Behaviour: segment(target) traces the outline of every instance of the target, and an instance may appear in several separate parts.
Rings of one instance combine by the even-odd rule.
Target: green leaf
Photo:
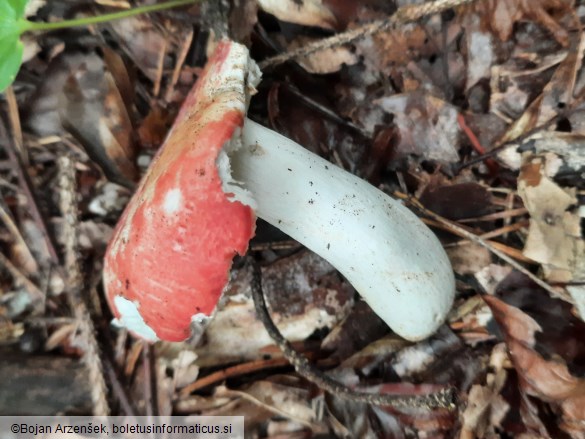
[[[25,9],[28,0],[0,0],[0,92],[4,91],[14,80],[22,62],[24,47],[19,38],[22,32]]]
[[[0,92],[4,91],[14,80],[20,68],[22,61],[24,46],[19,39],[19,35],[15,34],[13,38],[4,38],[0,39]]]
[[[6,14],[10,14],[15,19],[24,17],[25,11],[26,6],[29,0],[3,0],[0,4],[0,12],[2,15]]]

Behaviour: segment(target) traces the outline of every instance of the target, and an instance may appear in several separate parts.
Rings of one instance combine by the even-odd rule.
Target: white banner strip
[[[0,416],[0,439],[28,439],[32,438],[55,439],[101,438],[116,439],[200,439],[237,439],[244,438],[244,416],[204,416],[138,417],[113,416],[109,417],[67,416]]]

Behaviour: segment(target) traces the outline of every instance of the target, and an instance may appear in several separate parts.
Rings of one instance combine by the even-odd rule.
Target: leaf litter
[[[105,245],[141,171],[162,141],[184,97],[200,71],[213,40],[204,8],[195,6],[90,28],[27,36],[25,64],[13,86],[18,112],[0,120],[1,227],[0,232],[0,356],[69,357],[99,364],[109,390],[95,389],[85,405],[101,411],[105,399],[112,414],[214,414],[246,416],[246,433],[251,437],[436,437],[585,437],[585,357],[583,347],[585,301],[583,88],[584,8],[568,0],[477,0],[470,5],[376,33],[269,68],[250,107],[250,115],[390,193],[406,194],[452,225],[421,215],[447,248],[457,279],[457,299],[446,324],[430,339],[412,344],[394,335],[329,264],[260,221],[251,254],[264,265],[264,280],[276,322],[295,348],[342,383],[380,393],[422,394],[445,384],[457,388],[457,411],[396,409],[346,401],[326,393],[294,373],[255,316],[249,289],[249,266],[236,260],[227,294],[199,345],[159,343],[151,349],[113,326],[101,294],[100,276]],[[228,20],[239,39],[250,43],[255,59],[262,60],[390,16],[407,2],[354,1],[255,2],[239,1]],[[76,313],[66,298],[72,289],[64,256],[71,252],[58,181],[58,157],[69,156],[75,167],[77,263],[81,269],[86,314]],[[44,20],[92,12],[88,6],[42,2],[29,18]],[[91,341],[75,338],[75,321],[91,318],[99,351],[90,350]],[[548,285],[545,290],[517,271],[519,267]],[[46,414],[68,411],[63,406],[45,407]],[[24,391],[23,400],[34,409],[34,398]],[[22,138],[28,160],[13,140]],[[11,109],[3,95],[0,102],[3,114]],[[0,404],[0,414],[11,414],[11,407]],[[469,232],[487,245],[466,240]],[[506,254],[516,266],[496,255]]]

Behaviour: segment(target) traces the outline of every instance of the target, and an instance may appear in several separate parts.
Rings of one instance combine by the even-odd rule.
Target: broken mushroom
[[[417,217],[400,203],[366,182],[319,157],[292,141],[244,117],[249,99],[260,78],[260,72],[244,46],[224,40],[219,45],[183,106],[171,131],[121,218],[106,254],[104,280],[108,300],[118,323],[144,339],[178,341],[190,337],[191,325],[211,315],[228,281],[230,267],[235,254],[243,255],[254,232],[255,215],[264,219],[327,260],[343,274],[374,310],[396,333],[409,340],[420,340],[432,334],[443,322],[452,304],[455,291],[453,273],[446,255],[436,237]]]

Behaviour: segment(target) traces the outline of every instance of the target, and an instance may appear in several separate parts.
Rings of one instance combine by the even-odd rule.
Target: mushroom
[[[220,42],[201,76],[187,98],[163,146],[155,158],[120,220],[106,253],[104,279],[108,300],[117,322],[146,340],[180,341],[190,337],[192,323],[205,321],[212,313],[228,281],[231,264],[235,254],[243,255],[254,232],[256,214],[327,260],[343,274],[377,314],[399,335],[413,341],[428,337],[442,324],[452,304],[455,289],[452,269],[440,242],[416,216],[400,203],[368,183],[332,164],[289,139],[245,118],[249,98],[260,79],[260,72],[244,46],[225,40]]]

